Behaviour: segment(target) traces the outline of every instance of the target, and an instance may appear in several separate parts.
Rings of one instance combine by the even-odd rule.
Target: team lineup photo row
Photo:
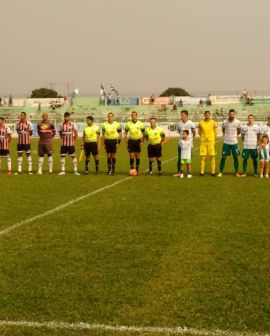
[[[183,178],[185,169],[187,178],[192,178],[192,158],[193,138],[198,135],[200,139],[199,155],[200,159],[200,177],[205,176],[205,169],[206,157],[210,159],[212,176],[222,177],[224,170],[227,156],[232,155],[234,164],[234,173],[236,177],[243,177],[247,176],[248,159],[251,158],[253,165],[253,172],[254,176],[269,178],[268,168],[269,156],[270,116],[267,123],[261,127],[256,123],[254,115],[250,114],[245,125],[237,119],[235,110],[231,109],[228,114],[228,118],[222,122],[222,129],[223,141],[222,154],[218,174],[216,174],[216,140],[218,136],[218,124],[212,119],[209,111],[204,111],[204,118],[198,123],[197,130],[195,124],[189,118],[188,111],[181,110],[181,118],[176,127],[179,134],[178,150],[177,171],[173,176]],[[138,120],[137,111],[132,111],[131,120],[125,124],[122,136],[122,125],[116,121],[112,112],[108,113],[107,120],[102,124],[101,128],[95,124],[92,116],[87,117],[81,141],[81,150],[79,161],[81,161],[83,152],[85,156],[84,174],[89,174],[89,165],[91,154],[95,167],[95,173],[99,174],[99,156],[100,148],[104,146],[107,157],[107,175],[114,175],[116,170],[116,155],[122,139],[126,146],[129,156],[130,175],[134,176],[138,175],[140,167],[140,155],[144,141],[148,142],[147,151],[149,164],[147,175],[153,175],[154,161],[157,165],[157,174],[162,176],[162,144],[167,142],[164,130],[157,125],[156,117],[149,118],[150,126],[146,128],[142,121]],[[28,120],[25,112],[21,112],[15,127],[17,134],[17,170],[12,173],[12,164],[9,147],[12,140],[11,131],[4,118],[0,116],[0,159],[6,159],[8,176],[22,174],[23,153],[25,153],[28,166],[28,174],[32,175],[31,137],[33,133],[33,124]],[[65,112],[63,120],[59,127],[58,131],[61,141],[60,156],[61,171],[57,175],[66,175],[66,155],[70,156],[72,161],[74,174],[79,176],[78,167],[78,162],[75,150],[75,142],[78,137],[78,131],[76,125],[72,120],[69,112]],[[42,120],[37,124],[38,140],[38,167],[37,174],[42,175],[44,157],[47,155],[49,174],[53,173],[53,140],[56,135],[56,129],[54,124],[48,120],[48,113],[42,113]],[[240,174],[239,163],[240,149],[238,143],[239,135],[243,143],[242,156],[242,170]]]

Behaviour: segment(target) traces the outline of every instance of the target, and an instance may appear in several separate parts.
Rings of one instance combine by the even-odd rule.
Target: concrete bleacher
[[[84,121],[87,115],[91,115],[95,118],[95,122],[100,123],[107,119],[108,112],[113,112],[117,121],[121,122],[125,122],[130,118],[130,114],[133,110],[137,111],[140,119],[144,121],[148,120],[151,116],[155,116],[160,122],[166,122],[173,123],[180,119],[180,111],[183,109],[189,110],[190,118],[196,122],[203,118],[203,114],[206,109],[211,111],[214,119],[220,121],[226,118],[229,109],[234,108],[237,112],[237,118],[242,121],[245,121],[250,113],[255,114],[257,121],[265,121],[270,113],[270,104],[258,104],[251,106],[240,104],[229,104],[206,106],[201,107],[193,106],[185,106],[174,111],[171,105],[167,106],[165,110],[160,106],[147,106],[143,105],[135,106],[100,106],[98,102],[98,98],[79,97],[74,100],[73,114],[73,119],[76,121]],[[24,111],[34,120],[40,119],[42,112],[49,112],[49,118],[57,121],[61,120],[65,111],[73,111],[69,106],[63,106],[52,111],[49,107],[43,107],[41,112],[38,112],[36,107],[24,106],[26,107],[0,107],[0,114],[8,119],[16,119],[18,115],[21,111]]]

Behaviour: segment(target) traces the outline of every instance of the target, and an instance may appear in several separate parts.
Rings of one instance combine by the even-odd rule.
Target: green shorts
[[[191,159],[181,159],[181,164],[191,164]]]
[[[242,156],[242,158],[247,159],[249,158],[249,155],[252,159],[256,159],[258,157],[258,153],[257,149],[243,149]]]
[[[240,150],[238,144],[234,144],[230,145],[231,144],[225,144],[224,142],[222,150],[222,156],[230,156],[232,154],[235,158],[235,156],[239,156],[240,154]]]

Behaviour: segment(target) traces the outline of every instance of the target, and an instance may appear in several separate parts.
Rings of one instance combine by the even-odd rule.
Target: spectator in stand
[[[8,100],[8,104],[9,106],[13,106],[13,99],[12,95],[10,95]]]
[[[0,106],[2,106],[2,97],[0,97]]]
[[[247,104],[248,102],[248,100],[249,94],[247,89],[244,89],[242,92],[242,98],[243,104]]]
[[[155,100],[155,96],[156,95],[152,94],[149,99],[149,104],[152,105],[154,104]]]
[[[198,107],[203,107],[203,103],[202,99],[200,99],[198,105]]]
[[[211,98],[211,94],[209,92],[208,97],[206,103],[207,106],[211,106],[212,104]]]
[[[167,107],[166,104],[162,104],[160,107],[159,111],[162,112],[166,112],[167,111]]]
[[[112,95],[110,92],[107,97],[107,104],[108,106],[111,105],[112,99]]]
[[[172,110],[170,111],[177,111],[177,107],[175,103],[174,103],[172,107]]]
[[[179,103],[179,107],[183,107],[183,102],[182,98],[180,98]]]
[[[4,98],[4,105],[8,105],[8,97],[6,95]]]
[[[72,96],[70,96],[69,101],[69,106],[73,107],[72,106],[74,105],[74,101]]]

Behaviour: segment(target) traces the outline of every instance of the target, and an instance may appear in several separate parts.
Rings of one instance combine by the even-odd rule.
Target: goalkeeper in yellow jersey
[[[212,176],[216,176],[215,171],[216,167],[216,163],[215,159],[216,153],[215,144],[218,133],[218,129],[217,125],[215,121],[211,119],[211,114],[209,111],[205,111],[204,114],[204,119],[199,122],[198,128],[198,132],[201,139],[200,150],[200,176],[204,176],[205,166],[205,162],[206,156],[210,156],[211,162],[211,170]]]

